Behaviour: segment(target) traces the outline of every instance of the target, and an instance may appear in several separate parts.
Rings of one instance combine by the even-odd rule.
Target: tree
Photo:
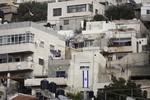
[[[114,79],[112,84],[111,82],[108,86],[105,86],[103,90],[100,90],[98,91],[96,100],[105,100],[105,95],[107,98],[107,100],[118,100],[116,99],[120,98],[120,100],[126,100],[126,97],[129,96],[137,97],[146,98],[146,92],[142,92],[141,87],[142,86],[137,84],[133,81],[129,80],[126,81],[125,79],[121,78],[117,79]],[[138,100],[137,98],[136,100]]]
[[[102,21],[106,20],[104,16],[99,14],[96,14],[95,16],[94,14],[93,21]]]
[[[12,19],[12,21],[35,21],[33,22],[45,20],[47,19],[47,3],[43,2],[45,3],[34,2],[34,1],[32,2],[28,2],[20,4],[18,9],[17,10],[17,15],[14,15]]]
[[[123,4],[119,5],[113,6],[115,5],[111,6],[109,6],[109,7],[105,12],[105,16],[111,20],[127,19],[133,19],[135,16],[134,9],[133,5],[126,4]]]

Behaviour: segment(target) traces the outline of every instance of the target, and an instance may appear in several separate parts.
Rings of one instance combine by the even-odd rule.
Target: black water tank
[[[41,95],[42,96],[40,92],[36,92],[36,96],[38,99]]]
[[[48,89],[48,83],[50,83],[46,80],[41,80],[41,89],[43,90]]]
[[[65,91],[61,89],[59,89],[58,91],[57,89],[56,96],[57,98],[60,94],[61,95],[65,96]]]
[[[43,100],[44,98],[42,95],[38,97],[38,100]]]
[[[89,98],[95,97],[94,96],[94,92],[93,91],[89,91]]]
[[[52,82],[48,84],[48,90],[51,92],[56,93],[57,85],[56,83]]]

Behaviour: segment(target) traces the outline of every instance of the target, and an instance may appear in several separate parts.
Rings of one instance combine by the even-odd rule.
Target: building
[[[126,79],[130,77],[134,77],[136,75],[131,72],[137,73],[140,68],[145,65],[149,64],[149,55],[144,48],[147,44],[147,40],[144,36],[146,29],[140,21],[136,20],[121,20],[117,21],[108,22],[104,21],[100,22],[87,22],[86,30],[82,31],[83,34],[77,34],[70,38],[66,42],[65,59],[49,59],[48,78],[44,78],[45,79],[50,82],[55,82],[58,86],[58,90],[63,89],[67,92],[83,92],[85,93],[90,91],[94,91],[94,95],[96,95],[97,90],[104,88],[105,85],[108,85],[113,77],[118,77],[116,78],[122,77]],[[25,80],[25,87],[32,87],[32,94],[34,95],[41,90],[39,89],[40,83],[43,78],[38,78],[40,79],[29,79]],[[135,70],[136,66],[139,68]]]
[[[21,22],[19,23],[15,23],[0,25],[0,73],[1,77],[0,78],[5,80],[8,88],[10,85],[10,79],[14,79],[18,81],[20,86],[24,86],[24,80],[28,78],[47,77],[48,67],[48,61],[49,57],[61,59],[65,59],[65,52],[64,54],[65,46],[65,42],[63,36],[58,35],[55,31],[47,27],[41,26],[35,23],[31,22]],[[52,53],[51,49],[52,50],[54,51]],[[21,87],[20,90],[21,92]]]
[[[150,12],[150,1],[148,0],[143,0],[141,8],[141,20],[146,21],[150,21],[150,14],[149,16]]]
[[[98,89],[96,88],[101,88],[105,84],[109,84],[111,81],[110,76],[106,74],[106,60],[102,54],[100,52],[99,41],[97,41],[97,44],[95,41],[95,46],[91,45],[85,44],[87,46],[83,46],[79,48],[66,47],[66,59],[50,59],[49,62],[49,71],[48,76],[50,77],[46,78],[44,78],[50,82],[55,82],[58,86],[58,91],[60,88],[65,90],[67,92],[83,92],[85,93],[90,91],[94,91],[95,95],[96,95]],[[25,86],[30,87],[32,87],[32,94],[35,95],[39,90],[40,82],[43,78],[39,79],[29,79],[25,80]],[[83,38],[79,38],[79,36],[77,41],[84,41]],[[92,37],[93,35],[93,39],[97,39],[96,38],[95,34],[90,36]],[[105,42],[103,40],[103,42],[105,46]]]
[[[79,29],[81,28],[81,24],[80,26],[81,21],[86,20],[91,20],[92,18],[96,13],[104,15],[104,12],[105,8],[103,4],[99,3],[99,1],[97,0],[86,0],[82,1],[78,0],[74,0],[72,1],[68,1],[56,2],[48,3],[48,9],[47,22],[51,24],[51,25],[53,25],[51,26],[56,28],[56,30],[67,30],[74,29],[74,30]]]

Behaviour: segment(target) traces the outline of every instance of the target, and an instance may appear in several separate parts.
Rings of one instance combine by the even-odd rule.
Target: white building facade
[[[7,73],[9,76],[10,77],[14,76],[16,80],[17,79],[20,77],[24,80],[25,78],[42,77],[47,76],[48,62],[49,57],[54,57],[52,58],[58,57],[64,59],[64,55],[65,55],[63,51],[64,51],[65,42],[63,38],[54,31],[51,29],[49,29],[32,22],[19,22],[21,23],[16,23],[1,25],[0,28],[0,73],[2,76],[3,77],[7,77]],[[55,55],[51,50],[55,50],[60,55]]]
[[[81,28],[79,27],[81,22],[81,21],[85,20],[83,19],[89,20],[93,19],[92,18],[96,13],[101,14],[103,15],[104,13],[105,8],[104,5],[100,4],[98,0],[86,0],[82,1],[78,0],[75,0],[71,1],[66,1],[58,2],[48,3],[48,11],[47,22],[51,23],[54,26],[58,27],[58,29],[63,29],[61,28],[68,30],[71,28],[75,28],[76,29]],[[63,27],[60,27],[61,26]]]
[[[141,19],[144,21],[150,21],[150,1],[148,0],[143,0],[141,8]]]

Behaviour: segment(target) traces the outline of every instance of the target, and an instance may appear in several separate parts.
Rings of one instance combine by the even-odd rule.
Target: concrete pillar
[[[11,73],[7,73],[7,80],[7,87],[10,87],[10,78],[9,79],[8,77],[10,77],[10,74]]]

